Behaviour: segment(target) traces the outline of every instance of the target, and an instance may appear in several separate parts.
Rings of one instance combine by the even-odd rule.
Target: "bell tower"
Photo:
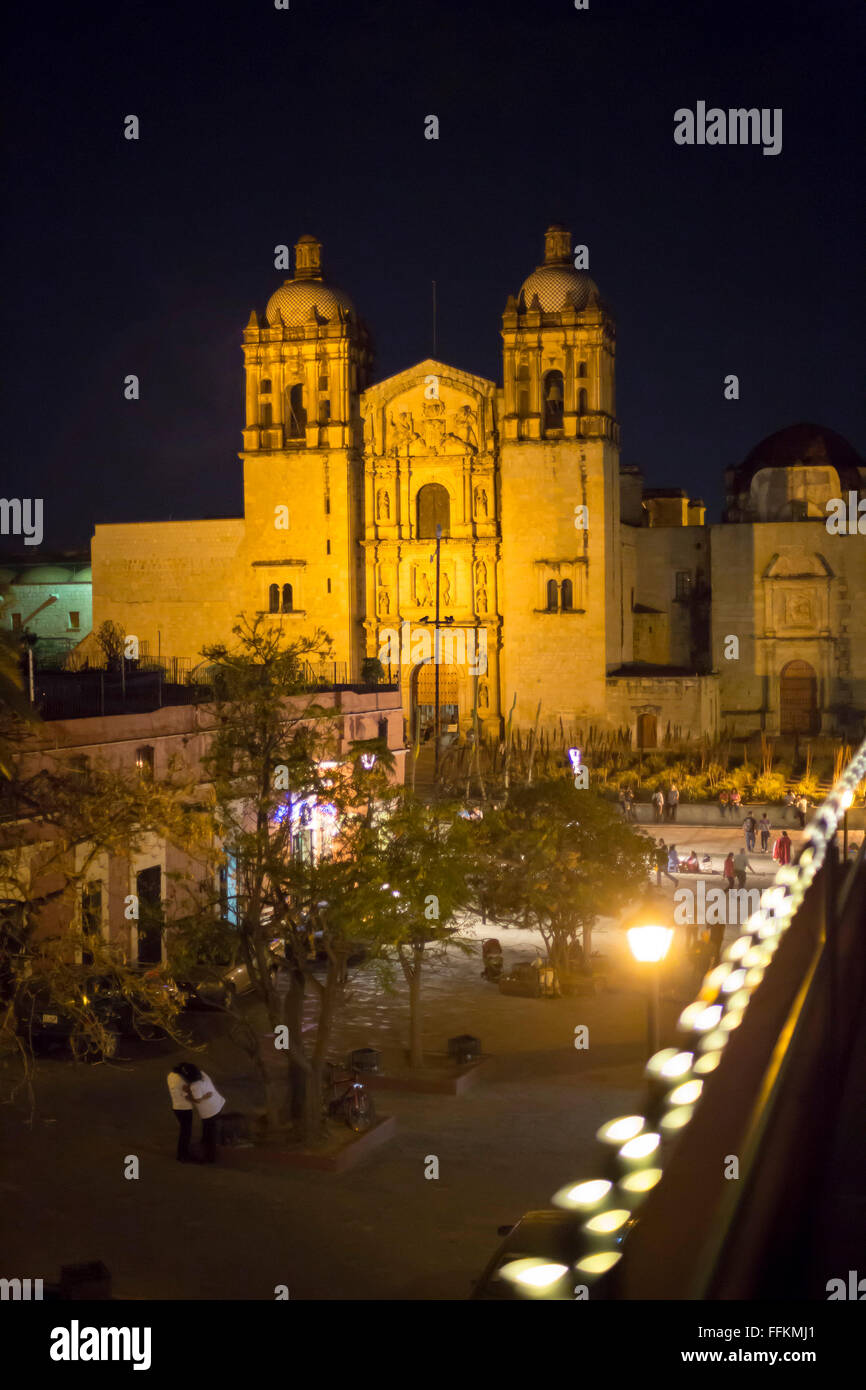
[[[271,294],[263,322],[253,309],[243,336],[246,383],[246,411],[241,458],[244,466],[248,610],[274,615],[288,633],[309,634],[321,627],[333,640],[333,656],[349,681],[357,677],[361,655],[362,590],[357,562],[362,495],[360,396],[372,374],[373,350],[369,332],[346,294],[323,278],[321,242],[306,234],[295,245],[295,273]]]
[[[605,716],[607,671],[621,664],[623,647],[619,521],[619,431],[615,414],[615,324],[587,270],[576,268],[577,252],[568,228],[553,223],[544,234],[545,261],[525,280],[517,296],[509,296],[503,317],[503,387],[501,407],[501,478],[503,551],[505,708],[517,697],[516,717],[524,724],[533,722],[541,699],[541,723]]]

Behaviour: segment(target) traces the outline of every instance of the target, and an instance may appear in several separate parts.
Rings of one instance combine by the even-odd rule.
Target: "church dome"
[[[860,469],[866,467],[865,462],[842,436],[820,425],[808,422],[802,422],[783,429],[769,436],[751,450],[743,462],[733,470],[733,492],[739,493],[747,491],[755,475],[762,470],[800,467],[835,468],[843,489],[857,489],[861,486]]]
[[[295,245],[295,276],[285,281],[270,298],[266,311],[268,323],[273,327],[283,321],[291,328],[301,327],[308,321],[313,310],[320,321],[331,321],[337,319],[341,309],[348,314],[356,314],[352,302],[341,290],[324,282],[321,269],[321,243],[314,237],[304,234]]]
[[[591,296],[598,294],[597,286],[587,271],[575,269],[571,257],[571,235],[567,228],[555,223],[545,233],[545,261],[524,282],[517,298],[520,311],[532,308],[535,295],[543,312],[558,312],[571,307],[579,311],[585,308]]]
[[[519,305],[521,309],[531,308],[533,299],[536,294],[543,312],[556,312],[571,307],[581,310],[585,307],[592,292],[597,292],[597,287],[587,272],[567,267],[545,265],[534,271],[522,285],[519,296]]]
[[[299,327],[309,320],[311,310],[315,309],[317,317],[321,320],[329,321],[338,318],[338,309],[354,314],[354,307],[348,297],[341,291],[320,281],[287,280],[271,297],[266,311],[269,324],[273,325],[279,322],[281,317],[289,327]]]

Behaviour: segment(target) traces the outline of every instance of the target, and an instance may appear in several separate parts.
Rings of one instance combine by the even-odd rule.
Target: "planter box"
[[[365,1077],[365,1083],[371,1091],[386,1090],[412,1092],[426,1094],[458,1095],[472,1087],[478,1080],[490,1059],[483,1056],[471,1062],[458,1066],[448,1057],[443,1054],[426,1054],[424,1068],[411,1068],[405,1053],[384,1053],[382,1059],[382,1071]]]
[[[284,1167],[337,1173],[351,1168],[393,1137],[396,1131],[396,1120],[394,1116],[381,1116],[369,1130],[359,1134],[354,1133],[345,1126],[335,1126],[331,1137],[332,1142],[321,1151],[304,1150],[279,1141],[261,1143],[249,1148],[232,1148],[220,1149],[219,1160],[224,1166],[241,1169]]]

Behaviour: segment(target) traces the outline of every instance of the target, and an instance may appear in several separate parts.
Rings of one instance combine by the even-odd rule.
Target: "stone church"
[[[830,499],[866,496],[866,466],[846,441],[818,425],[798,424],[768,438],[726,475],[727,508],[721,525],[706,525],[704,503],[680,489],[645,489],[639,469],[622,466],[616,408],[616,328],[612,314],[586,270],[576,269],[569,230],[554,224],[545,232],[543,260],[504,305],[502,385],[432,359],[375,383],[372,337],[349,297],[324,278],[319,241],[304,235],[295,247],[295,274],[272,293],[263,319],[253,310],[243,335],[247,413],[243,431],[244,517],[224,520],[98,525],[92,542],[93,626],[112,618],[154,655],[195,658],[206,643],[227,640],[238,613],[260,613],[291,636],[326,630],[346,681],[359,681],[365,658],[379,657],[389,679],[400,683],[408,729],[431,724],[437,684],[442,727],[498,735],[510,713],[516,725],[598,725],[629,730],[634,745],[653,747],[668,727],[687,737],[717,732],[857,732],[866,706],[866,541],[856,533],[831,535],[825,522]]]

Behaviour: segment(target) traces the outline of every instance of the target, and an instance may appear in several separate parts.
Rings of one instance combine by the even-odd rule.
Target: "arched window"
[[[260,394],[270,394],[272,387],[271,379],[263,378],[260,383]]]
[[[285,583],[282,587],[282,612],[291,612],[293,608],[293,590],[291,584]]]
[[[547,582],[547,611],[552,612],[558,611],[558,585],[556,580],[552,579]]]
[[[274,583],[269,586],[269,611],[273,613],[279,611],[279,588],[278,584]]]
[[[584,379],[587,375],[587,366],[586,362],[581,361],[578,365],[577,376]]]
[[[260,407],[261,423],[262,427],[267,428],[272,425],[272,406],[270,402],[263,402]]]
[[[563,376],[559,370],[552,370],[544,376],[544,431],[563,429]]]
[[[563,611],[571,611],[573,607],[573,582],[569,579],[563,579],[561,587],[561,606]]]
[[[441,526],[443,537],[450,535],[450,498],[447,489],[440,484],[432,483],[424,486],[419,490],[417,497],[417,537],[425,539],[435,538],[437,525]]]
[[[303,402],[303,384],[297,384],[287,389],[287,414],[289,438],[300,439],[305,438],[306,426],[306,413]]]
[[[578,396],[578,414],[586,414],[588,410],[588,394],[586,389],[580,389]]]

